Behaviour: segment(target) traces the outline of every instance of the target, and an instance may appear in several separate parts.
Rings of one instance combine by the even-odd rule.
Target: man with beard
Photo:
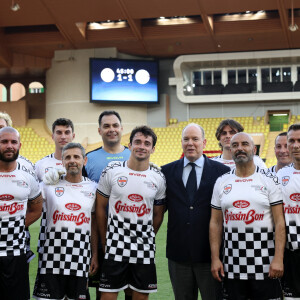
[[[277,164],[267,169],[275,175],[280,169],[291,164],[292,160],[287,145],[287,132],[282,132],[276,137],[275,142],[275,148],[274,146],[275,155],[277,159]]]
[[[0,284],[1,298],[6,299],[29,299],[29,284],[28,269],[26,257],[25,236],[25,226],[27,227],[33,223],[40,217],[42,208],[42,198],[38,182],[34,174],[23,166],[17,161],[18,156],[21,145],[19,132],[11,127],[5,127],[0,130],[0,235],[1,239],[0,244]]]
[[[287,144],[290,155],[292,159],[292,164],[279,170],[277,174],[280,182],[283,195],[285,220],[287,232],[287,243],[284,258],[284,270],[283,287],[285,300],[300,299],[300,288],[299,284],[300,280],[300,210],[299,206],[300,194],[300,124],[294,124],[289,127],[287,135]]]
[[[146,126],[142,126],[134,129],[131,133],[129,147],[131,154],[128,161],[116,162],[111,162],[102,173],[98,186],[96,211],[99,231],[101,235],[102,248],[105,249],[105,257],[101,272],[99,289],[102,293],[101,300],[117,300],[118,292],[129,287],[133,290],[133,299],[146,300],[150,293],[156,292],[157,286],[155,259],[155,236],[163,220],[165,195],[165,180],[163,174],[157,169],[149,165],[150,156],[154,151],[157,138],[152,129]],[[109,206],[108,217],[106,213],[107,205]]]
[[[42,184],[42,191],[46,210],[46,234],[39,262],[39,268],[34,293],[36,299],[68,299],[88,299],[87,283],[88,279],[88,273],[94,273],[97,269],[97,228],[94,210],[96,194],[96,183],[82,176],[82,168],[86,162],[86,158],[84,149],[79,143],[69,143],[62,149],[62,161],[66,171],[66,175],[62,177],[56,185],[48,185]]]
[[[230,143],[232,136],[239,132],[243,132],[244,130],[243,126],[238,122],[232,119],[227,119],[220,122],[215,134],[220,146],[223,153],[221,155],[211,158],[212,159],[228,166],[232,169],[235,167],[235,163],[232,157],[230,149]],[[259,166],[261,168],[267,168],[265,164],[262,159],[258,156],[254,154],[253,160],[255,165]]]
[[[282,293],[279,279],[283,274],[283,256],[285,241],[285,227],[280,186],[277,177],[255,165],[253,159],[256,149],[251,136],[245,133],[238,133],[232,137],[230,147],[233,159],[237,168],[220,177],[215,184],[211,205],[212,209],[210,225],[210,240],[212,259],[211,270],[214,278],[220,281],[224,278],[224,298],[234,300],[259,299],[282,299]],[[223,264],[219,258],[222,236],[224,236],[224,243]]]

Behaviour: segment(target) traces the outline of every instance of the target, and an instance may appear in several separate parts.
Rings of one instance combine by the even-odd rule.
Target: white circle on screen
[[[109,82],[108,83],[113,81],[115,77],[115,74],[113,70],[109,68],[105,68],[101,71],[100,75],[101,79],[105,82]]]
[[[150,79],[150,75],[149,72],[143,69],[137,71],[135,77],[136,81],[140,84],[144,84],[148,83]]]

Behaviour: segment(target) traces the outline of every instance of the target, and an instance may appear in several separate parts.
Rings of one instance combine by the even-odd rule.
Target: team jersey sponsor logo
[[[86,216],[84,212],[82,212],[78,215],[74,215],[73,213],[69,214],[63,213],[65,212],[59,212],[57,209],[53,214],[53,222],[55,225],[57,221],[66,221],[73,222],[78,226],[84,224],[84,223],[89,224],[90,222],[90,218]]]
[[[262,193],[266,193],[267,192],[267,188],[265,186],[257,185],[252,185],[250,186],[256,190],[254,191],[261,191]]]
[[[80,210],[81,208],[81,206],[79,204],[75,203],[69,203],[65,204],[65,206],[68,210],[75,211]]]
[[[236,179],[235,182],[251,182],[254,180],[250,179]]]
[[[250,205],[250,203],[248,201],[244,200],[236,200],[238,201],[234,201],[233,204],[234,207],[243,209],[249,207]]]
[[[146,178],[147,176],[145,174],[135,173],[129,173],[129,176],[143,177]]]
[[[20,211],[24,209],[24,204],[19,204],[16,202],[14,203],[13,203],[9,205],[6,204],[0,205],[0,212],[7,212],[12,215],[13,214],[18,213],[16,212]]]
[[[282,185],[285,186],[288,184],[290,177],[288,176],[284,176],[282,179]]]
[[[17,176],[13,175],[0,175],[0,177],[7,178],[13,178]]]
[[[56,165],[64,165],[60,162],[57,162]]]
[[[28,188],[28,183],[22,180],[13,180],[13,182],[17,184],[17,186],[25,188]]]
[[[238,212],[239,213],[228,212],[228,210],[226,210],[224,214],[225,218],[225,222],[227,225],[228,221],[244,221],[247,226],[255,221],[263,221],[264,215],[264,213],[257,213],[254,209],[250,210],[246,213]]]
[[[229,184],[225,186],[223,191],[224,193],[225,194],[226,194],[230,193],[232,189],[232,185],[230,184]]]
[[[95,193],[88,191],[80,191],[84,196],[92,199],[95,197]]]
[[[287,214],[300,214],[300,208],[298,204],[295,206],[291,206],[290,204],[286,206],[285,203],[283,203],[284,207],[284,213]]]
[[[144,182],[148,188],[152,189],[153,190],[157,191],[158,189],[157,185],[152,182],[144,181]]]
[[[127,183],[128,182],[128,178],[124,176],[122,176],[118,178],[117,181],[117,182],[120,187],[124,187]]]
[[[290,199],[293,201],[299,202],[300,200],[300,193],[295,193],[290,195]]]
[[[292,173],[294,174],[300,174],[300,172],[295,171],[295,172]]]
[[[45,174],[51,169],[53,168],[51,167],[47,167],[49,168],[45,168]]]
[[[14,199],[14,196],[13,196],[9,194],[3,194],[1,195],[0,196],[0,200],[3,201],[9,201]]]
[[[134,202],[139,202],[143,200],[143,197],[141,195],[137,194],[130,194],[128,197],[128,199]]]
[[[146,204],[142,204],[141,206],[136,206],[135,204],[131,205],[127,205],[126,203],[122,204],[122,201],[117,201],[115,205],[116,214],[117,213],[123,212],[136,213],[138,217],[141,217],[146,214],[150,214],[151,210],[150,208],[147,208]]]
[[[156,289],[157,288],[157,284],[149,284],[148,287],[150,289]]]
[[[69,186],[75,188],[82,188],[83,186],[84,185],[76,184],[68,184],[70,183],[66,184],[66,186]]]
[[[62,187],[57,187],[56,186],[55,191],[56,196],[61,197],[64,193],[64,188]]]

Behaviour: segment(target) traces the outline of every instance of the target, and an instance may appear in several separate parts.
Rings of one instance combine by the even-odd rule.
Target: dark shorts
[[[263,280],[259,280],[251,279],[247,280],[233,279],[224,278],[223,291],[224,295],[223,299],[238,300],[249,300],[247,299],[256,300],[279,300],[283,299],[283,293],[281,288],[280,279],[273,279],[267,278]]]
[[[293,251],[287,249],[285,250],[284,259],[284,275],[282,281],[283,288],[285,297],[298,298],[300,298],[300,249]]]
[[[26,255],[24,254],[18,256],[10,256],[0,257],[0,299],[11,300],[20,300],[29,299],[30,297],[29,287],[28,266],[26,259]]]
[[[34,298],[40,300],[49,299],[54,300],[63,299],[66,295],[70,299],[80,299],[84,300],[88,299],[87,278],[69,275],[45,274],[38,274],[36,280],[33,295]]]
[[[156,269],[155,264],[133,264],[126,262],[117,262],[112,260],[108,260],[104,259],[100,280],[99,291],[106,292],[118,292],[125,289],[129,287],[133,290],[142,293],[151,293],[157,291],[157,284]]]
[[[89,287],[93,287],[98,288],[99,286],[100,278],[102,267],[103,262],[104,258],[104,254],[101,247],[98,252],[98,269],[97,273],[91,276],[89,276],[89,280],[88,285]]]

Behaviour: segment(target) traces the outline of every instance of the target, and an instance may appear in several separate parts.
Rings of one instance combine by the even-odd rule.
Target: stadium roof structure
[[[183,54],[210,53],[218,53],[244,51],[290,49],[300,48],[300,32],[296,25],[300,25],[300,0],[149,0],[0,0],[0,76],[23,73],[27,70],[31,72],[44,72],[49,66],[55,50],[115,47],[119,52],[144,57],[173,58]]]

